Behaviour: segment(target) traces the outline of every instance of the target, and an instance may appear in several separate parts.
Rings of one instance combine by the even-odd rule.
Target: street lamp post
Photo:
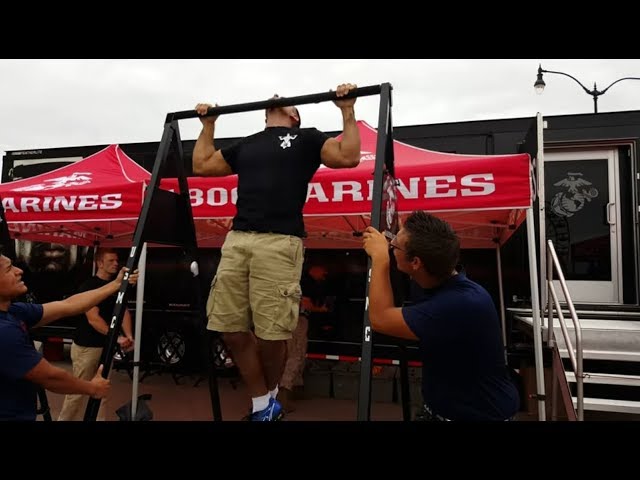
[[[578,80],[574,77],[566,73],[557,71],[543,70],[539,64],[537,79],[534,85],[536,93],[541,94],[543,91],[546,84],[543,79],[543,73],[549,73],[563,75],[572,79],[581,86],[582,89],[589,95],[593,96],[594,104],[594,113],[598,113],[598,109],[597,105],[598,97],[605,93],[615,84],[624,80],[640,80],[638,77],[625,77],[617,80],[612,83],[602,91],[598,90],[595,81],[593,90],[588,89]]]

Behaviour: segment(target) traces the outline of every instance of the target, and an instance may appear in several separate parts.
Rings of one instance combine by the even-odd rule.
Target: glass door
[[[545,214],[546,238],[553,241],[572,299],[576,303],[622,303],[621,250],[619,234],[620,216],[617,150],[608,150],[561,152],[545,152]],[[560,285],[555,282],[560,301],[564,300]]]

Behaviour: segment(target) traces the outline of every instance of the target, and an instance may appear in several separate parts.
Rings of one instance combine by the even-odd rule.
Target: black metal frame
[[[378,230],[390,230],[397,227],[397,211],[394,215],[395,222],[389,223],[386,218],[387,211],[389,204],[383,210],[383,201],[392,202],[395,211],[395,191],[391,199],[389,192],[382,187],[390,187],[395,190],[393,142],[391,108],[392,104],[391,95],[391,85],[387,83],[381,85],[377,143],[372,200],[371,225]],[[357,420],[369,420],[371,405],[371,384],[373,337],[368,311],[369,301],[369,291],[371,272],[371,259],[367,258],[368,263],[366,285],[366,300],[364,312],[360,377],[357,413]]]
[[[48,421],[48,422],[52,421],[51,411],[46,393],[46,390],[41,386],[39,385],[36,387],[37,391],[37,396],[39,405],[36,411],[36,415],[42,415],[44,421]]]
[[[155,160],[151,179],[135,231],[132,248],[126,265],[131,273],[139,261],[141,248],[145,242],[151,242],[182,246],[192,261],[196,261],[197,243],[179,132],[178,120],[200,117],[195,110],[167,113],[163,135]],[[284,97],[257,102],[209,108],[206,116],[245,112],[270,108],[315,103],[375,95],[381,95],[376,162],[375,166],[371,223],[374,228],[387,227],[388,222],[382,222],[381,214],[386,218],[387,210],[382,208],[385,193],[388,207],[395,201],[395,192],[389,192],[388,188],[395,189],[391,113],[391,84],[383,84],[358,88],[339,98],[334,91],[294,97]],[[362,348],[361,382],[358,403],[358,420],[368,420],[370,415],[372,352],[371,331],[367,308],[365,308]],[[110,370],[124,313],[129,282],[127,274],[119,291],[110,324],[106,343],[99,363],[104,364],[103,375],[107,379]],[[180,190],[178,194],[159,189],[160,180],[165,176],[167,161],[172,145],[177,152],[175,164]],[[151,234],[150,214],[160,208],[160,203],[174,202],[176,217],[171,225],[164,225],[160,229],[155,223]],[[210,371],[210,390],[214,420],[221,420],[221,414],[216,369],[212,364]],[[85,421],[95,420],[100,406],[100,399],[90,399],[84,417]],[[199,294],[200,309],[205,320],[204,303]],[[370,274],[365,288],[368,296]],[[176,233],[183,235],[176,239]],[[164,211],[164,219],[168,217]]]
[[[183,159],[183,152],[178,123],[167,118],[155,162],[149,186],[147,189],[141,213],[134,233],[133,244],[126,266],[132,273],[138,263],[143,244],[149,242],[180,246],[184,248],[188,260],[197,262],[197,244],[188,188]],[[100,363],[104,365],[103,377],[108,378],[117,344],[117,338],[121,327],[125,309],[127,292],[129,287],[129,274],[126,274],[118,293]],[[172,152],[174,156],[179,188],[179,194],[159,189],[159,184],[167,169],[167,160]],[[168,216],[164,216],[170,221],[160,225],[154,224],[151,232],[150,215],[165,207],[170,204],[176,211],[173,219]],[[101,400],[90,398],[84,416],[84,421],[95,421]],[[199,282],[195,281],[195,288],[199,288]]]

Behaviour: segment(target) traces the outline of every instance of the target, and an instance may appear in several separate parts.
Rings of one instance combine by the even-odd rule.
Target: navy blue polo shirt
[[[419,349],[423,364],[422,390],[425,403],[437,414],[452,420],[504,420],[514,415],[519,409],[519,396],[506,367],[502,342],[500,321],[492,298],[483,287],[468,279],[464,273],[459,273],[437,288],[425,290],[418,302],[402,309],[404,320],[419,340]]]
[[[37,352],[27,331],[42,319],[43,307],[39,304],[17,303],[11,304],[8,311],[0,311],[0,420],[35,420],[37,404],[37,385],[24,379],[25,375],[41,361],[42,355]]]

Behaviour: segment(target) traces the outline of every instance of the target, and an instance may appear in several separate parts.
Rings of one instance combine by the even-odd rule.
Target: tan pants
[[[291,339],[287,341],[287,358],[284,370],[279,386],[292,391],[294,386],[303,386],[303,376],[306,357],[308,336],[308,318],[302,314],[298,318],[298,323]]]
[[[94,377],[98,369],[99,363],[103,348],[101,347],[84,347],[72,343],[71,350],[71,356],[73,371],[73,375],[78,378],[89,381]],[[83,421],[89,397],[85,395],[75,394],[67,394],[57,421]],[[101,402],[97,417],[97,421],[105,421],[106,397]]]
[[[249,332],[253,327],[256,337],[265,340],[289,340],[297,324],[301,294],[300,283],[304,254],[302,238],[282,234],[232,231],[228,233],[221,250],[221,260],[211,286],[210,294],[207,303],[208,329],[220,332]]]

